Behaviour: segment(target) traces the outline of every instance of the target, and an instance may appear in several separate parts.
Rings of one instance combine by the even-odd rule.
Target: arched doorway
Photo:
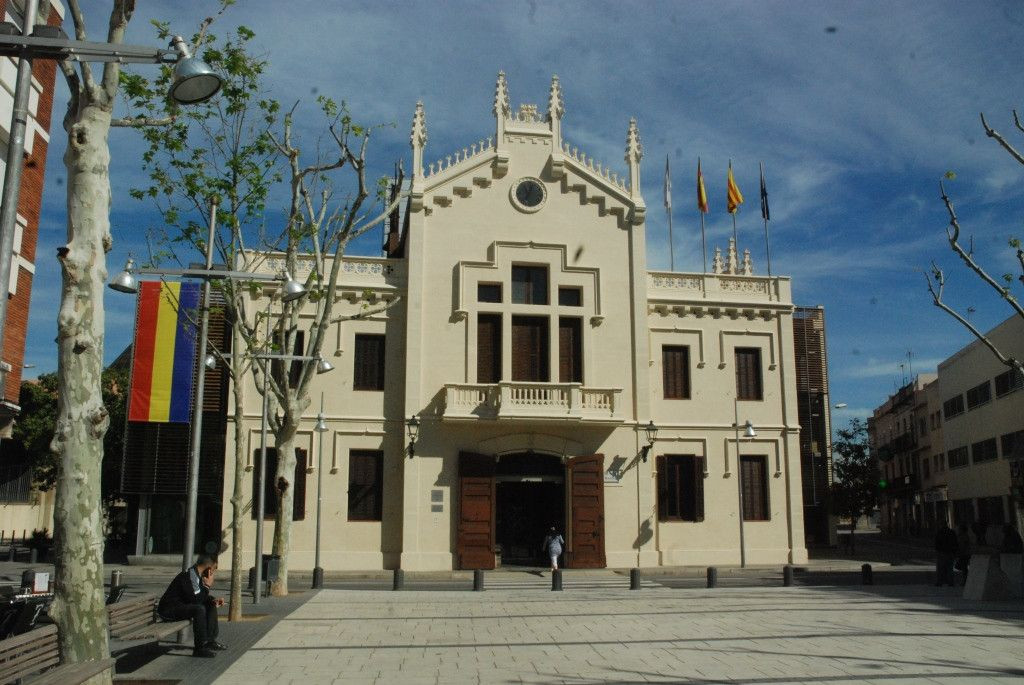
[[[549,563],[541,546],[550,526],[556,526],[561,534],[566,535],[566,516],[565,466],[561,457],[531,452],[501,455],[495,465],[495,534],[496,550],[500,550],[502,566],[543,566]]]

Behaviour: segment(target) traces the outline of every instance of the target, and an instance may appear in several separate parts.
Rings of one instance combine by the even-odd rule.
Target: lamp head
[[[646,436],[649,444],[653,446],[654,442],[656,441],[657,435],[659,428],[653,423],[653,419],[646,425],[645,430]]]
[[[321,411],[317,416],[317,421],[314,427],[314,431],[321,433],[327,432],[329,429],[326,423],[325,418]]]
[[[420,421],[417,415],[412,415],[407,423],[408,434],[411,442],[415,443],[418,437],[418,433],[420,425]]]
[[[129,258],[126,262],[124,269],[120,272],[108,283],[108,287],[119,292],[130,293],[135,294],[138,290],[138,284],[137,280],[133,274],[135,264],[133,259]]]
[[[321,374],[326,373],[334,369],[334,365],[333,365],[324,358],[320,357],[316,365],[316,373]]]
[[[172,99],[181,104],[197,104],[212,98],[221,88],[224,80],[207,64],[197,57],[193,56],[184,40],[179,36],[174,36],[170,44],[178,54],[179,58],[174,67],[174,80],[168,94]]]
[[[206,369],[212,370],[216,368],[217,364],[217,360],[214,354],[207,354],[204,360],[204,365]]]
[[[306,288],[300,283],[292,279],[292,278],[286,270],[283,274],[284,283],[282,287],[282,302],[291,302],[303,296],[306,292]]]
[[[751,422],[747,419],[745,426],[744,437],[748,438],[752,438],[756,437],[756,433],[754,427]]]

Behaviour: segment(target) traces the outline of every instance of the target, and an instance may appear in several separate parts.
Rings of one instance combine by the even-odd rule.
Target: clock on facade
[[[539,179],[533,178],[523,178],[513,185],[511,191],[511,199],[514,205],[523,212],[533,212],[539,210],[546,198],[546,190],[543,183]]]

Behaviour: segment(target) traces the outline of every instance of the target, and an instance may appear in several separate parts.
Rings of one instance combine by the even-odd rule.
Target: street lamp
[[[8,23],[0,24],[0,56],[18,58],[17,71],[2,193],[0,197],[0,355],[5,331],[18,202],[20,191],[31,82],[32,59],[161,64],[175,64],[175,80],[168,94],[180,104],[196,104],[211,98],[220,90],[223,79],[201,60],[191,55],[185,42],[179,35],[171,40],[171,49],[158,49],[138,46],[71,40],[58,27],[36,26],[39,0],[24,0],[22,35],[17,35],[15,27]]]
[[[738,397],[734,397],[734,426],[736,450],[736,465],[738,490],[739,522],[740,564],[741,568],[745,567],[744,515],[743,482],[743,472],[740,460],[740,445],[738,411]],[[749,439],[757,436],[751,421],[747,420],[745,424],[744,437]]]
[[[415,446],[418,436],[420,425],[420,421],[417,415],[413,414],[407,422],[407,427],[409,439],[410,441],[408,446],[409,458],[412,459],[415,455]]]
[[[648,425],[644,428],[648,444],[642,447],[641,452],[642,461],[646,463],[649,453],[653,446],[657,438],[658,428],[651,419]]]
[[[315,565],[313,573],[312,589],[319,589],[323,587],[323,570],[320,564],[321,538],[322,483],[322,464],[324,433],[329,430],[323,413],[324,403],[324,393],[321,392],[321,404],[314,430],[320,434],[318,453],[317,476],[317,499],[315,553]]]

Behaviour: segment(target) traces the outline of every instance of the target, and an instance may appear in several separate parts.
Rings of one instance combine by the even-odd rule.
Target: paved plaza
[[[284,683],[628,683],[632,682],[755,683],[825,682],[830,683],[991,683],[1024,682],[1024,605],[1020,602],[972,602],[958,598],[956,589],[919,585],[856,587],[760,587],[678,588],[647,580],[640,591],[630,591],[623,577],[610,572],[583,574],[565,573],[565,592],[551,592],[549,578],[520,574],[489,574],[486,592],[440,591],[395,592],[375,590],[329,589],[313,594],[236,660],[215,682],[225,684]]]

